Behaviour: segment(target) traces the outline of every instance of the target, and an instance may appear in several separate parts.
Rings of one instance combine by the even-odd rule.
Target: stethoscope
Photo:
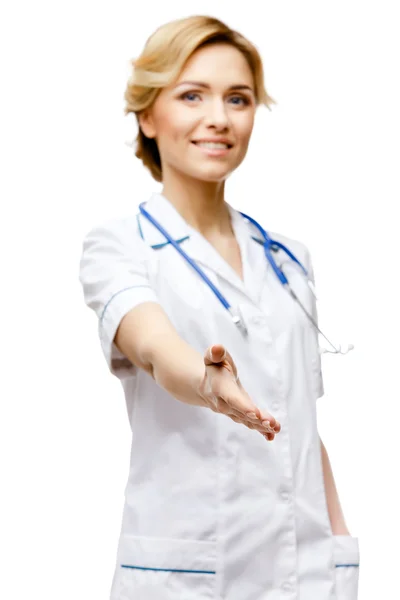
[[[299,305],[310,321],[317,330],[332,347],[333,350],[322,348],[320,353],[342,354],[346,354],[355,347],[349,343],[344,351],[341,345],[337,347],[329,340],[321,330],[313,317],[307,311],[291,287],[289,282],[281,267],[283,263],[278,267],[271,253],[281,250],[295,263],[299,266],[314,297],[316,298],[314,286],[312,281],[308,276],[308,272],[297,258],[284,244],[272,239],[256,220],[242,212],[239,212],[242,216],[255,226],[262,236],[264,241],[263,245],[265,255],[276,275],[284,287]],[[191,257],[187,255],[180,246],[144,207],[144,203],[140,203],[139,208],[141,213],[168,241],[182,256],[190,266],[194,269],[213,292],[220,302],[229,313],[233,322],[245,337],[249,333],[241,316],[230,304],[204,272]]]

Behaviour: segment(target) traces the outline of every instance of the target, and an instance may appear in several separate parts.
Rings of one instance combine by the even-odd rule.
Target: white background
[[[360,600],[395,598],[398,585],[399,498],[398,435],[399,403],[399,247],[398,232],[400,101],[398,69],[399,31],[396,2],[283,0],[139,2],[72,1],[9,3],[0,16],[2,90],[1,99],[1,306],[2,323],[1,400],[1,561],[0,596],[5,599],[107,600],[115,561],[129,461],[130,433],[121,386],[108,372],[98,343],[96,317],[84,305],[78,275],[82,238],[91,227],[107,219],[136,212],[137,204],[159,189],[126,144],[135,137],[134,119],[123,116],[123,97],[131,59],[139,54],[149,34],[166,20],[198,13],[220,17],[258,45],[264,60],[267,90],[279,103],[271,112],[261,107],[247,160],[227,184],[227,198],[234,207],[247,211],[267,228],[301,240],[311,248],[319,293],[320,325],[334,341],[355,343],[355,349],[348,357],[323,356],[326,396],[318,401],[320,434],[327,446],[350,532],[361,539]]]

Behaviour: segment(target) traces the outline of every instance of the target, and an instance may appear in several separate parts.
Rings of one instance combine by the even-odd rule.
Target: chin
[[[190,174],[193,178],[201,181],[210,182],[215,182],[217,183],[226,180],[229,176],[235,169],[226,165],[216,165],[203,168],[193,169]]]

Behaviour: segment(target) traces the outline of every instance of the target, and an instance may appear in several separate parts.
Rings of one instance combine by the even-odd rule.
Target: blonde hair
[[[205,16],[192,16],[172,21],[159,27],[148,39],[140,56],[130,61],[133,71],[126,88],[124,96],[126,102],[124,114],[134,113],[138,122],[139,130],[136,140],[135,154],[150,171],[155,180],[162,181],[161,161],[156,141],[145,136],[140,128],[138,116],[153,104],[161,89],[168,86],[177,80],[185,64],[191,55],[202,46],[214,43],[227,43],[237,48],[246,58],[253,74],[256,100],[257,105],[264,104],[270,111],[270,106],[277,103],[267,92],[264,86],[264,76],[262,60],[256,47],[243,36],[216,18]]]

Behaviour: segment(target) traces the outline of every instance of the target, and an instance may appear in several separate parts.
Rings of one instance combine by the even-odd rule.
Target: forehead
[[[176,83],[182,82],[186,80],[202,81],[211,85],[227,86],[240,84],[253,85],[253,75],[247,60],[241,51],[232,45],[224,43],[215,43],[203,47],[195,51],[188,60],[183,69]]]

